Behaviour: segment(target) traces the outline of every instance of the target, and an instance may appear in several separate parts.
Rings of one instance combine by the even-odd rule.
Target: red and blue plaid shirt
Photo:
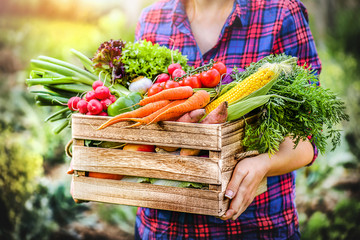
[[[177,49],[189,59],[188,63],[196,67],[206,63],[211,59],[224,62],[229,68],[235,67],[244,68],[251,63],[259,60],[267,55],[283,53],[298,57],[298,64],[302,65],[306,63],[320,73],[321,65],[309,27],[307,12],[304,5],[299,0],[235,0],[233,9],[221,31],[217,44],[207,52],[202,54],[191,31],[191,27],[182,0],[162,0],[143,10],[136,31],[136,40],[145,39],[164,46]],[[236,220],[223,221],[215,217],[143,208],[139,208],[136,221],[136,234],[138,238],[147,239],[289,239],[298,233],[298,219],[295,204],[295,172],[268,178],[268,191],[256,197],[244,213]],[[316,150],[314,160],[318,154]]]

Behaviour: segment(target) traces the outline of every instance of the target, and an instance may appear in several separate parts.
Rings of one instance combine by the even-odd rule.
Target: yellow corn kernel
[[[206,113],[208,113],[215,109],[221,102],[227,101],[229,104],[245,97],[264,86],[274,78],[275,72],[268,68],[263,68],[254,73],[239,83],[231,89],[209,104],[205,107]]]

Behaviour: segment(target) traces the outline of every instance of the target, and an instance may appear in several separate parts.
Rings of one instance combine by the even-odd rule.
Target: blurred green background
[[[77,64],[76,60],[70,53],[71,47],[91,57],[101,43],[110,39],[121,39],[133,42],[136,23],[142,8],[154,2],[154,0],[56,0],[0,0],[0,182],[0,239],[133,239],[133,231],[136,208],[124,206],[95,203],[75,204],[69,194],[70,178],[66,173],[70,158],[65,155],[64,148],[71,136],[69,129],[55,136],[51,131],[56,125],[43,122],[50,112],[49,108],[35,106],[33,96],[28,93],[25,81],[29,73],[29,60],[43,54]],[[360,129],[357,121],[360,115],[360,46],[358,42],[360,38],[360,3],[355,0],[303,0],[309,11],[311,27],[323,65],[321,80],[322,85],[337,93],[346,102],[347,110],[351,120],[339,127],[344,128],[342,145],[333,152],[320,156],[313,166],[298,171],[297,186],[297,203],[302,234],[302,239],[357,239],[360,234]]]

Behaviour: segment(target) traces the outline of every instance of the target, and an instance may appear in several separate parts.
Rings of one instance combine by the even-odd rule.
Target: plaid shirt
[[[202,55],[191,31],[191,27],[181,0],[163,0],[154,4],[143,11],[136,29],[136,40],[145,39],[164,46],[177,49],[189,58],[188,63],[196,67],[206,63],[211,59],[224,62],[229,68],[233,67],[244,68],[251,63],[257,61],[270,54],[284,53],[298,57],[298,64],[302,65],[306,63],[320,73],[321,65],[308,24],[307,12],[303,4],[297,0],[235,0],[233,9],[221,31],[217,44],[207,52]],[[268,191],[256,197],[244,213],[235,221],[223,221],[215,217],[143,208],[139,208],[136,221],[136,234],[138,238],[147,239],[289,239],[298,233],[298,219],[295,204],[295,172],[268,178]],[[314,160],[318,153],[315,148]]]

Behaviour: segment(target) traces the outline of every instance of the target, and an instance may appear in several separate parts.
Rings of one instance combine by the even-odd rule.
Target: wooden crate
[[[81,200],[103,202],[168,210],[215,216],[222,216],[228,207],[230,201],[223,196],[234,167],[238,161],[234,156],[243,152],[241,143],[244,133],[244,120],[240,120],[223,124],[201,124],[170,122],[163,122],[135,128],[123,128],[133,123],[127,122],[118,123],[102,130],[95,129],[110,118],[109,117],[74,114],[72,118],[73,156],[72,162],[73,168],[76,172],[73,177],[74,184],[73,193],[74,198]],[[180,156],[171,154],[127,151],[116,149],[84,146],[85,140],[97,140],[114,142],[170,146],[176,146],[196,149],[209,150],[209,157]],[[154,185],[147,183],[142,183],[86,177],[84,172],[97,172],[182,181],[207,184],[208,188],[204,189],[184,188]],[[258,189],[257,194],[265,192],[267,187],[265,178]]]

